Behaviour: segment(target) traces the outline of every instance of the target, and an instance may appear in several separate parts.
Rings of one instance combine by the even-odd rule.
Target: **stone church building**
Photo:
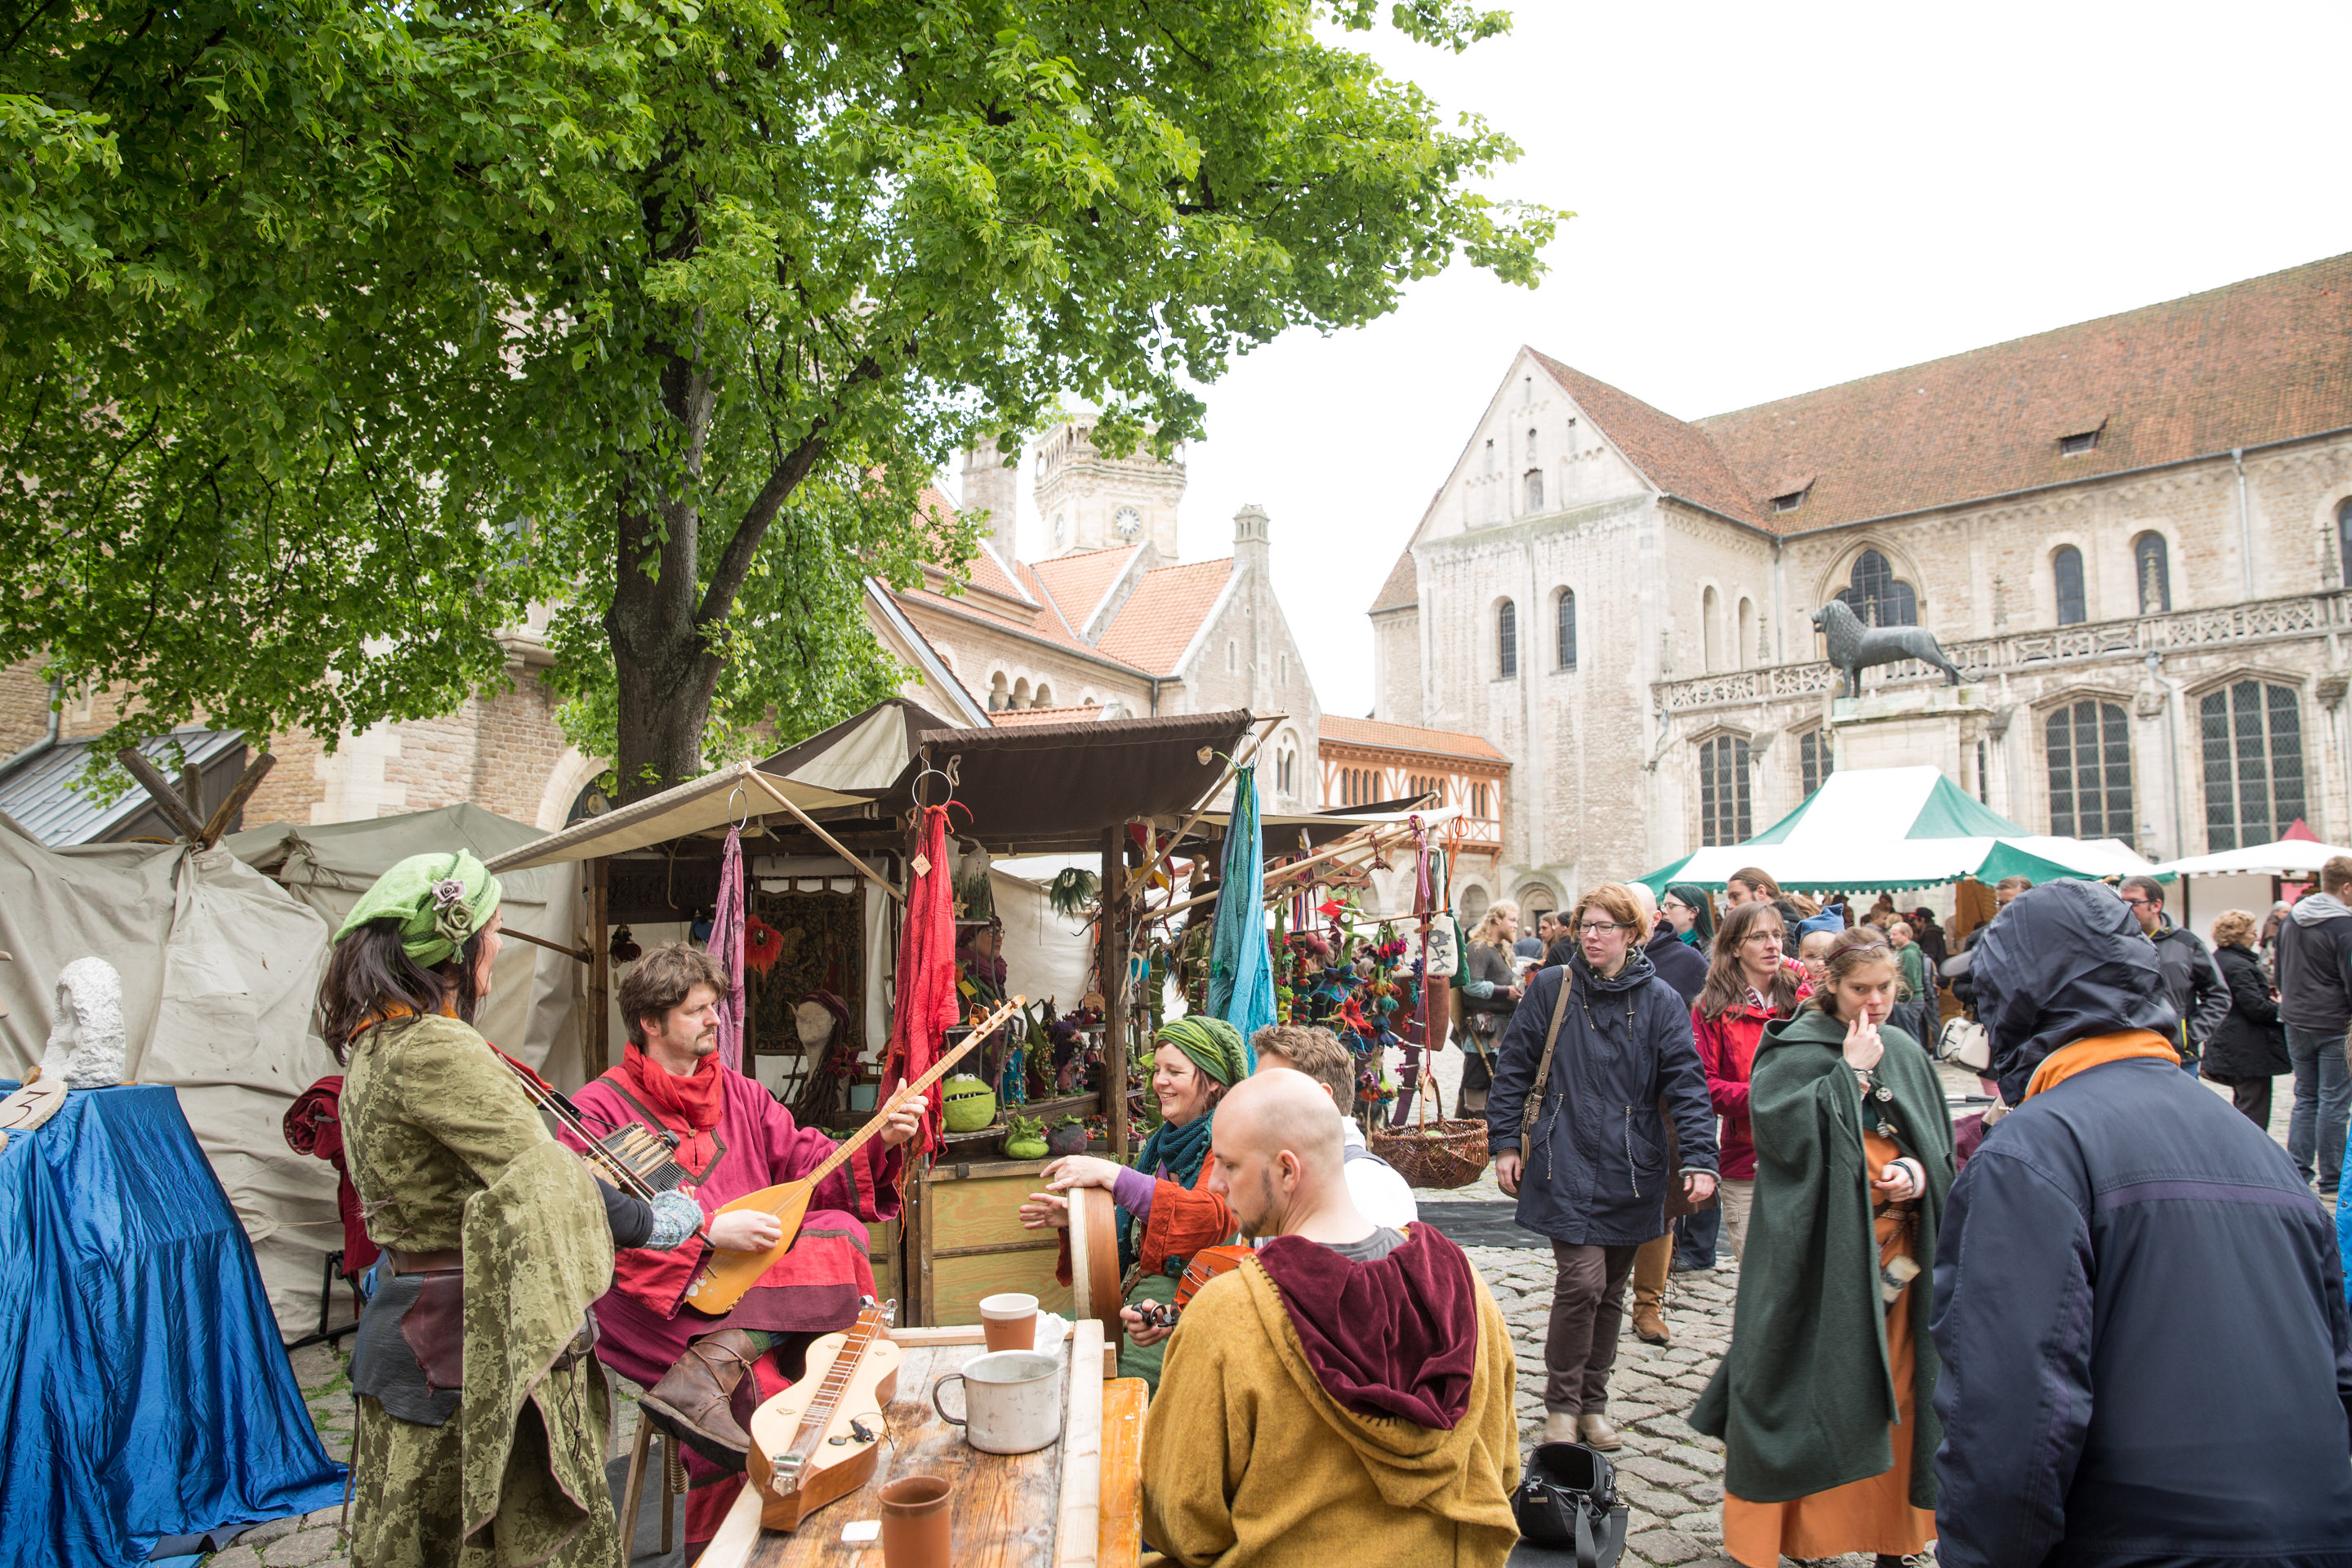
[[[1465,887],[1465,913],[1504,895],[1548,905],[1597,880],[1647,872],[1698,847],[1742,841],[1774,823],[1836,768],[1933,763],[1996,810],[2038,832],[2121,839],[2159,860],[2273,839],[2298,818],[2333,843],[2352,833],[2345,707],[2352,536],[2352,255],[1725,415],[1685,422],[1530,348],[1517,353],[1373,605],[1377,720],[1486,736],[1510,759],[1503,849],[1491,880]],[[1813,612],[1834,600],[1865,625],[1927,626],[1959,669],[1961,685],[1915,662],[1868,671],[1859,699],[1840,698]]]

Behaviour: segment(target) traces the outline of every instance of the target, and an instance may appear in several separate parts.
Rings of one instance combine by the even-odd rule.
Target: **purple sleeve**
[[[1149,1218],[1157,1184],[1153,1179],[1134,1169],[1121,1168],[1115,1180],[1114,1195],[1118,1205],[1139,1218]]]

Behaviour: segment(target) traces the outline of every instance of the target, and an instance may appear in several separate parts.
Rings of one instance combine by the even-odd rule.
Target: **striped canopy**
[[[1968,795],[1935,767],[1839,771],[1773,827],[1739,845],[1706,847],[1640,879],[1656,891],[1675,881],[1719,889],[1733,872],[1750,866],[1768,871],[1784,889],[1874,891],[1933,886],[1971,877],[1986,883],[2021,874],[2038,882],[2063,878],[2093,879],[2153,871],[2152,864],[2116,838],[2084,840],[2032,834]]]

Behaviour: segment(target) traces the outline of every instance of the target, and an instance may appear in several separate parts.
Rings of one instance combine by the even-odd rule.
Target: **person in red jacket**
[[[1756,1157],[1748,1115],[1749,1075],[1757,1047],[1767,1023],[1790,1017],[1811,991],[1802,966],[1783,957],[1785,930],[1777,907],[1757,900],[1731,908],[1717,931],[1706,981],[1693,1009],[1694,1043],[1706,1071],[1711,1102],[1721,1119],[1719,1144],[1722,1231],[1736,1258],[1742,1253],[1754,1184]]]

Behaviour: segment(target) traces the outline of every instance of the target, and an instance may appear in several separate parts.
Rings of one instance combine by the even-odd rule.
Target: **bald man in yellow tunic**
[[[1223,1099],[1213,1132],[1214,1185],[1257,1250],[1237,1268],[1203,1285],[1176,1324],[1146,1425],[1142,1455],[1144,1536],[1168,1563],[1245,1568],[1454,1564],[1462,1568],[1501,1568],[1517,1537],[1508,1498],[1520,1472],[1513,1396],[1517,1362],[1502,1315],[1460,1247],[1420,1223],[1391,1230],[1363,1217],[1348,1196],[1340,1129],[1328,1095],[1302,1074],[1280,1068],[1244,1080]],[[1152,1333],[1129,1309],[1129,1331]]]

